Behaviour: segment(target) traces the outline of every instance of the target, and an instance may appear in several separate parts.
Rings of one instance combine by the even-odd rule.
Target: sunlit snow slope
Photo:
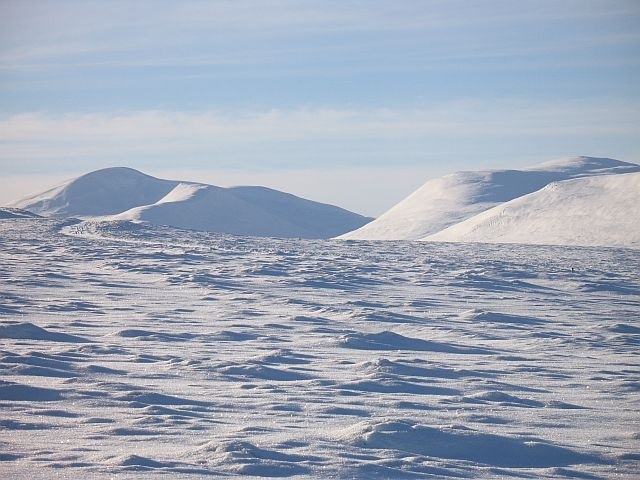
[[[607,158],[573,157],[544,163],[536,166],[521,170],[500,170],[469,172],[459,172],[427,181],[422,187],[378,218],[359,229],[338,237],[344,239],[369,240],[416,240],[435,233],[500,204],[536,191],[552,182],[585,176],[627,173],[640,171],[640,166]]]
[[[281,237],[328,238],[362,225],[369,219],[331,205],[314,202],[281,192],[263,187],[245,187],[223,188],[210,185],[179,183],[168,195],[151,205],[138,207],[112,217],[115,220],[126,220],[171,226],[179,228],[243,235]]]
[[[37,195],[15,202],[12,206],[26,209],[41,215],[60,218],[72,216],[80,217],[113,216],[117,219],[141,221],[181,228],[235,234],[259,236],[317,238],[328,238],[359,228],[371,219],[334,206],[311,201],[285,193],[262,187],[245,187],[223,188],[204,184],[157,179],[130,168],[116,167],[92,172]]]
[[[594,246],[618,246],[640,248],[640,172],[627,174],[590,177],[551,183],[542,189],[493,208],[435,234],[425,237],[429,241],[505,243],[551,244]]]
[[[137,206],[154,203],[169,193],[179,182],[159,179],[142,173],[134,169],[123,167],[114,167],[95,171],[81,176],[39,194],[25,198],[14,203],[11,206],[25,209],[40,215],[62,218],[72,216],[84,217],[116,214]]]

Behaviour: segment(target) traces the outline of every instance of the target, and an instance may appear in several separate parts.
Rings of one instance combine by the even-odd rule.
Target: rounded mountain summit
[[[186,229],[252,236],[311,238],[331,238],[356,229],[368,223],[371,219],[335,206],[312,201],[266,187],[248,186],[225,188],[199,183],[159,179],[131,168],[121,167],[111,167],[91,172],[43,192],[15,202],[11,205],[43,216],[60,218],[69,217],[91,218],[98,217],[105,219],[144,222]]]
[[[338,238],[353,240],[422,240],[473,241],[482,242],[484,237],[468,235],[461,239],[452,235],[436,237],[435,234],[495,207],[540,190],[552,183],[576,179],[624,174],[637,174],[640,170],[640,165],[607,158],[579,156],[545,162],[528,168],[478,171],[461,171],[427,181],[424,185],[373,221],[354,231],[344,234]],[[577,209],[570,212],[565,210],[562,202],[557,202],[554,218],[561,223],[560,219],[564,214],[569,224],[578,225],[576,218]],[[584,204],[583,208],[597,207],[611,200],[610,196],[599,196],[597,188],[589,198],[589,202]],[[620,207],[629,205],[635,196],[633,181],[619,182],[630,189],[618,193],[627,196],[629,201],[621,202]],[[560,190],[574,193],[580,190],[580,185],[594,189],[594,185],[611,184],[606,182],[580,183],[575,187]],[[554,234],[546,238],[536,237],[536,243],[556,244],[559,239]],[[549,192],[548,190],[536,197],[539,205]],[[630,218],[637,216],[638,208],[628,212]],[[519,235],[520,242],[527,243],[527,235]],[[606,228],[617,229],[617,224],[610,223]],[[524,227],[526,222],[519,221],[519,227]],[[607,237],[600,240],[608,245]],[[509,236],[502,235],[503,240]]]

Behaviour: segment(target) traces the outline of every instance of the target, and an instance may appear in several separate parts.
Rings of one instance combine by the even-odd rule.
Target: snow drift
[[[331,205],[315,202],[264,187],[242,187],[224,188],[205,184],[158,179],[130,168],[116,167],[92,172],[37,195],[15,202],[13,206],[27,209],[41,215],[61,218],[71,216],[84,218],[101,217],[105,219],[126,220],[164,225],[180,228],[242,235],[284,237],[317,238],[329,238],[360,227],[371,219]]]
[[[640,173],[588,177],[551,183],[540,190],[497,206],[423,239],[430,241],[504,243],[580,245],[585,246],[616,246],[640,248]]]
[[[499,170],[455,173],[427,181],[422,187],[375,220],[354,231],[341,235],[340,239],[373,240],[418,240],[472,217],[497,205],[536,191],[552,182],[588,176],[628,173],[640,171],[640,166],[607,158],[573,157],[547,162],[522,170]]]
[[[27,218],[37,218],[40,216],[33,213],[23,209],[7,207],[0,207],[0,219],[4,219]]]

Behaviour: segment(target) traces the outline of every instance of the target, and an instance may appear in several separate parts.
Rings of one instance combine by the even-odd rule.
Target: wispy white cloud
[[[0,67],[5,69],[46,68],[59,64],[68,65],[162,66],[168,64],[189,65],[218,64],[222,58],[230,63],[237,52],[249,62],[261,55],[268,58],[274,44],[279,45],[281,53],[313,49],[326,44],[330,36],[349,36],[349,43],[362,53],[365,46],[392,44],[395,38],[401,42],[418,42],[429,54],[426,58],[476,58],[488,54],[500,56],[526,53],[529,48],[550,53],[565,49],[570,42],[584,47],[594,43],[637,44],[639,38],[631,32],[609,27],[603,31],[585,29],[568,33],[558,42],[562,29],[548,27],[558,20],[624,18],[640,16],[640,9],[625,1],[539,1],[527,3],[496,0],[489,2],[447,1],[363,2],[343,1],[246,0],[242,1],[124,2],[25,2],[5,0],[0,8]],[[532,37],[532,31],[519,36],[519,25],[530,31],[534,25],[554,34]],[[198,52],[181,60],[179,56],[187,49]],[[370,53],[385,48],[369,48]]]
[[[638,105],[625,101],[608,99],[587,101],[539,102],[528,100],[458,101],[416,108],[319,108],[270,109],[258,111],[215,111],[193,112],[165,111],[140,111],[116,113],[68,113],[64,114],[26,113],[7,116],[0,121],[0,139],[1,143],[48,142],[54,143],[135,142],[147,141],[162,142],[184,141],[245,143],[252,142],[385,138],[398,139],[431,136],[450,136],[454,137],[474,135],[524,136],[577,134],[586,135],[616,134],[621,135],[637,134],[640,117]]]
[[[640,104],[619,100],[543,102],[504,99],[493,101],[460,101],[419,108],[306,108],[253,111],[210,111],[198,112],[148,111],[113,113],[70,113],[64,114],[26,113],[7,116],[0,121],[0,168],[17,171],[23,163],[34,169],[38,165],[62,160],[68,164],[80,161],[99,163],[109,159],[118,162],[154,157],[160,160],[189,162],[195,167],[206,159],[215,159],[219,166],[237,163],[240,168],[254,168],[258,165],[276,168],[304,165],[306,156],[325,164],[357,164],[368,158],[374,164],[377,155],[384,155],[399,164],[412,164],[426,150],[467,151],[484,142],[521,142],[524,151],[538,144],[572,140],[576,145],[580,139],[605,140],[626,139],[627,143],[636,144],[640,134]]]

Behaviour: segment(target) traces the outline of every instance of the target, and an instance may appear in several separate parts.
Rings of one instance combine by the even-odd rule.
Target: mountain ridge
[[[424,241],[495,243],[546,244],[640,248],[640,172],[584,177],[550,183],[540,190],[504,203],[422,239]]]
[[[538,190],[552,182],[597,175],[613,175],[640,171],[640,165],[602,157],[590,157],[582,156],[559,159],[517,170],[512,169],[456,172],[442,177],[428,180],[425,184],[373,221],[354,231],[341,235],[338,239],[363,240],[418,240],[441,231],[498,205]]]
[[[200,183],[159,179],[127,167],[112,167],[88,173],[38,194],[27,197],[10,205],[31,211],[39,215],[60,218],[68,217],[113,219],[153,223],[187,229],[209,231],[241,235],[310,238],[329,238],[360,227],[371,219],[332,205],[316,202],[265,187],[246,186],[226,188]]]

